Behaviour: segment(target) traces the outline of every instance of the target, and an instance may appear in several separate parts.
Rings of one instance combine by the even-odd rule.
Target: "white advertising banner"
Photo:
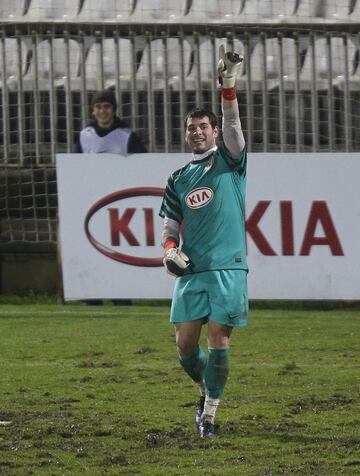
[[[359,188],[360,166],[360,154],[284,154],[250,153],[248,159],[248,188],[246,206],[246,220],[249,273],[249,299],[360,299],[360,193]],[[164,189],[168,176],[191,159],[190,154],[141,154],[124,157],[113,155],[57,154],[57,177],[60,224],[60,237],[64,294],[66,300],[107,299],[171,299],[174,278],[166,274],[162,265],[161,231],[163,221],[158,215]]]

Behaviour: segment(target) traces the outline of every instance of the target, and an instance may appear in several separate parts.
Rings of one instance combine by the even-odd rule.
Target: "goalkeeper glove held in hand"
[[[219,48],[219,56],[218,69],[219,81],[223,88],[234,88],[236,81],[236,77],[240,68],[240,66],[243,60],[243,57],[236,53],[226,52],[225,45],[221,44]]]
[[[170,248],[165,254],[163,261],[166,270],[170,275],[178,277],[183,275],[190,264],[189,258],[178,248]]]

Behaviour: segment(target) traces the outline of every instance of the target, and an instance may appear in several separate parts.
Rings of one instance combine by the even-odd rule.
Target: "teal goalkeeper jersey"
[[[176,171],[169,177],[159,215],[175,220],[183,225],[182,236],[182,249],[189,258],[191,264],[189,273],[214,270],[235,269],[248,270],[246,256],[245,223],[246,166],[247,158],[246,147],[237,159],[233,159],[225,146],[220,146],[210,158],[198,161],[192,161],[182,168]]]

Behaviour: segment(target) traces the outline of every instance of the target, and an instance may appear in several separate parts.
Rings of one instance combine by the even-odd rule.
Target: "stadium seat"
[[[288,18],[292,16],[296,7],[296,0],[245,0],[245,5],[241,12],[241,20],[248,23],[280,22],[287,22]]]
[[[186,18],[187,21],[192,22],[202,22],[206,23],[211,22],[217,22],[230,23],[235,22],[240,13],[241,5],[241,0],[192,0],[189,13]]]
[[[175,22],[182,21],[187,13],[187,0],[137,0],[135,11],[131,17],[131,21],[138,22]]]
[[[78,21],[103,21],[116,22],[128,20],[133,11],[135,0],[85,0],[78,16]]]
[[[281,71],[280,62],[282,49],[283,65],[283,76],[282,78],[284,86],[291,83],[296,73],[296,66],[295,43],[294,39],[283,37],[280,46],[278,38],[267,38],[264,43],[260,41],[255,45],[250,57],[250,65],[246,65],[246,69],[250,67],[251,77],[251,88],[254,92],[262,90],[265,79],[266,81],[266,86],[269,91],[279,86],[281,77]],[[242,79],[246,85],[247,79],[247,72]],[[266,65],[266,71],[264,68],[264,62]]]
[[[308,23],[317,22],[324,17],[324,0],[299,0],[297,8],[293,15],[289,18],[289,22],[302,23]]]
[[[355,70],[356,71],[350,72],[349,70],[349,76],[348,80],[349,92],[359,92],[360,90],[360,64],[359,62]],[[336,77],[334,82],[335,88],[336,86],[339,90],[344,91],[346,84],[345,85],[346,79],[345,74]]]
[[[292,19],[303,23],[320,22],[324,22],[324,21],[332,23],[348,21],[352,0],[343,0],[339,1],[333,0],[300,0],[294,16]]]
[[[101,43],[94,43],[90,48],[87,56],[85,72],[86,74],[86,88],[93,91],[99,89],[108,88],[116,85],[117,81],[116,79],[117,71],[116,60],[117,52],[116,44],[114,39],[103,39],[102,46],[103,77],[102,79],[101,57]],[[131,85],[133,62],[132,46],[130,39],[120,38],[118,41],[118,56],[120,90],[129,90]]]
[[[325,37],[320,37],[313,42],[307,49],[303,66],[300,75],[300,88],[302,96],[308,105],[304,109],[304,115],[311,113],[308,121],[311,125],[311,129],[307,133],[313,136],[312,140],[315,148],[318,148],[320,143],[325,145],[331,149],[335,148],[335,133],[337,101],[337,97],[338,88],[341,89],[344,83],[345,63],[346,51],[343,37],[331,37],[330,41]],[[348,57],[347,66],[350,76],[354,73],[356,53],[356,48],[353,42],[349,39],[347,47],[347,55]]]
[[[356,23],[360,23],[360,0],[356,0],[354,4],[353,8],[350,14],[349,15],[349,22]]]
[[[340,21],[341,22],[348,22],[349,20],[350,9],[352,4],[352,0],[343,0],[339,1],[333,0],[324,0],[324,5],[323,9],[324,13],[324,17],[326,21],[335,23]]]
[[[21,64],[19,72],[18,57],[18,44],[17,39],[7,38],[5,39],[6,71],[6,78],[1,77],[3,72],[1,66],[0,73],[0,85],[2,88],[2,82],[6,81],[8,86],[10,90],[16,90],[18,84],[19,76],[25,74],[27,66],[27,47],[25,43],[21,40]],[[0,42],[0,64],[2,64],[2,57],[3,53],[2,48],[4,43]]]
[[[67,72],[67,50],[66,41],[61,38],[53,39],[53,78],[54,80],[53,87],[57,87],[66,86],[67,73],[72,78],[76,78],[79,73],[79,65],[80,53],[78,44],[75,40],[69,39],[69,52],[70,68]],[[50,81],[51,77],[51,60],[50,43],[47,39],[38,43],[36,52],[37,56],[37,67],[38,87],[40,91],[46,91],[50,89],[51,85]],[[33,51],[29,69],[23,79],[23,84],[24,90],[32,91],[34,87],[36,69],[35,52]]]
[[[17,21],[22,20],[22,16],[24,15],[27,2],[26,0],[1,0],[0,5],[0,21]]]
[[[314,44],[315,54],[315,86],[317,90],[327,90],[329,82],[329,74],[333,85],[339,84],[344,77],[345,63],[345,49],[344,42],[342,37],[331,37],[330,45],[331,47],[331,69],[330,67],[327,38],[323,37],[315,40]],[[307,50],[303,66],[300,75],[301,90],[311,90],[313,82],[312,47],[310,46]],[[351,76],[354,72],[356,53],[357,50],[355,44],[350,40],[347,47],[348,61],[348,67],[349,73]]]
[[[153,90],[162,90],[166,84],[165,71],[165,50],[167,53],[167,61],[168,85],[174,89],[178,89],[181,75],[181,62],[183,61],[184,65],[185,77],[189,73],[190,67],[191,47],[187,40],[183,40],[184,54],[182,59],[179,38],[169,38],[165,39],[158,39],[151,41],[150,47],[146,45],[143,52],[136,78],[136,82],[138,90],[146,90],[149,79],[151,78]],[[149,60],[149,55],[151,55],[151,66]],[[165,49],[166,42],[166,51]]]
[[[358,59],[359,52],[356,46],[356,42],[357,38],[355,37],[354,39],[349,38],[347,39],[348,59],[348,81],[349,91],[360,91],[360,63]],[[345,45],[339,41],[339,49],[342,48],[339,52],[341,60],[341,65],[340,65],[333,82],[334,86],[343,91],[346,87],[345,83],[346,79],[345,62],[344,64],[345,56]]]
[[[248,121],[252,126],[255,142],[259,142],[265,150],[269,150],[270,144],[277,142],[283,150],[288,139],[287,132],[293,132],[294,119],[290,117],[294,110],[295,84],[300,57],[295,40],[288,37],[274,37],[272,38],[262,38],[255,44],[248,60],[245,64],[246,74],[242,77],[241,87],[245,89],[250,108]]]
[[[25,14],[24,20],[29,21],[40,21],[57,20],[61,21],[74,20],[78,12],[79,6],[79,0],[64,0],[60,2],[56,0],[31,0],[31,2],[26,15]]]
[[[352,0],[343,0],[339,1],[335,0],[299,0],[298,7],[294,15],[289,20],[290,22],[307,23],[317,23],[328,22],[332,23],[348,21]]]
[[[216,87],[217,81],[217,66],[219,45],[223,43],[227,43],[227,38],[217,38],[213,41],[207,38],[200,42],[199,53],[199,59],[197,62],[196,55],[191,72],[185,81],[186,90],[196,91],[198,80],[200,84],[200,87],[204,90],[210,90],[214,87]],[[227,49],[232,50],[241,55],[245,54],[243,45],[239,40],[235,39],[232,46],[229,42]],[[243,72],[243,62],[237,77],[240,78]],[[199,64],[199,69],[195,66]],[[201,78],[197,78],[199,74]]]

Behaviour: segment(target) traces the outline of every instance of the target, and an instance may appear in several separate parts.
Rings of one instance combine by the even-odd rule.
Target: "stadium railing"
[[[238,78],[239,101],[250,150],[308,151],[323,150],[357,150],[360,145],[354,130],[360,112],[356,76],[359,55],[356,25],[351,23],[334,28],[327,24],[322,31],[293,24],[279,27],[223,25],[212,26],[206,25],[143,25],[47,24],[12,23],[3,25],[0,42],[1,116],[2,155],[0,164],[53,165],[56,151],[72,151],[73,133],[83,127],[89,116],[89,101],[94,90],[106,87],[114,88],[120,104],[119,113],[147,141],[150,151],[175,151],[184,149],[181,130],[183,112],[198,103],[219,112],[216,86],[216,56],[220,38],[226,38],[230,48],[241,47],[246,57],[242,74]],[[322,130],[319,124],[325,120],[329,123],[329,132]],[[256,122],[262,125],[263,133],[259,135],[253,128]],[[340,122],[350,124],[347,139]],[[168,132],[164,134],[156,130],[162,123]],[[322,118],[318,117],[317,108],[322,110]],[[293,101],[298,107],[288,108]]]

